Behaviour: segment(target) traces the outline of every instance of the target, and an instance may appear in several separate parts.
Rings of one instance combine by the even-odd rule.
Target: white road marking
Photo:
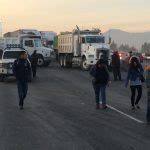
[[[109,108],[127,117],[130,119],[131,119],[141,124],[145,123],[143,122],[145,121],[142,121],[134,117],[123,112],[109,105],[107,105]]]

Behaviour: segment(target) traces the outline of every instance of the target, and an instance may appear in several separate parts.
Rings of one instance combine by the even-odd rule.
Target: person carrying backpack
[[[27,57],[27,55],[25,51],[21,51],[23,52],[20,52],[19,58],[16,60],[15,61],[13,65],[13,72],[17,80],[18,91],[19,97],[19,106],[21,110],[23,109],[24,101],[24,100],[26,97],[28,89],[28,80],[30,79],[31,71],[31,66],[29,61]]]
[[[139,58],[132,56],[134,57],[131,57],[128,71],[127,78],[125,86],[127,87],[130,81],[131,97],[131,102],[132,110],[135,110],[135,105],[137,109],[140,109],[139,102],[142,96],[142,82],[146,81],[145,80],[143,74],[144,74],[144,70],[138,59]],[[136,95],[136,90],[138,93],[137,97],[135,97]]]
[[[93,66],[90,72],[90,73],[93,78],[93,82],[92,80],[94,90],[95,92],[96,108],[96,109],[100,109],[100,95],[101,93],[102,108],[105,109],[107,108],[106,101],[106,88],[107,86],[110,82],[109,78],[109,74],[108,69],[105,63],[105,60],[101,59],[95,64],[97,65]]]

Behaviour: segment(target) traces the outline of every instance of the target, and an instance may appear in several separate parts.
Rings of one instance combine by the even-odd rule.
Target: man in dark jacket
[[[31,56],[31,63],[33,75],[33,77],[36,77],[37,67],[38,57],[36,49]]]
[[[114,76],[114,80],[117,81],[119,78],[120,82],[122,80],[120,68],[120,57],[118,51],[117,52],[116,50],[112,56],[112,68]]]
[[[29,61],[27,57],[27,55],[25,51],[22,51],[20,54],[18,59],[16,60],[15,61],[13,67],[13,71],[15,76],[16,76],[18,88],[19,100],[19,105],[21,110],[23,109],[24,101],[24,100],[26,97],[28,89],[28,79],[31,77],[29,77],[31,73],[31,66]]]
[[[95,92],[96,108],[97,109],[101,108],[100,107],[100,100],[99,98],[101,93],[102,108],[105,109],[107,108],[106,101],[106,88],[108,83],[109,85],[109,73],[107,67],[105,63],[105,60],[101,59],[100,59],[95,66],[91,69],[90,73],[93,78],[94,78],[93,81],[93,87]]]

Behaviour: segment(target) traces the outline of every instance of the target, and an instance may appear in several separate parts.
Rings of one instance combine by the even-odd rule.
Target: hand
[[[107,85],[109,87],[111,83],[111,81],[109,81]]]

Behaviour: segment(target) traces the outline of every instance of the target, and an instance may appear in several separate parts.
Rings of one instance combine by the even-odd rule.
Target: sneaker
[[[23,106],[20,106],[20,110],[23,110],[24,109]]]
[[[102,109],[107,109],[108,108],[106,104],[103,104],[102,107]]]
[[[135,107],[133,105],[131,109],[134,110],[135,110]]]
[[[100,104],[96,104],[96,109],[100,109]]]
[[[140,109],[140,107],[137,103],[136,105],[136,108],[139,109]]]
[[[150,125],[150,121],[147,121],[146,124],[149,125]]]

